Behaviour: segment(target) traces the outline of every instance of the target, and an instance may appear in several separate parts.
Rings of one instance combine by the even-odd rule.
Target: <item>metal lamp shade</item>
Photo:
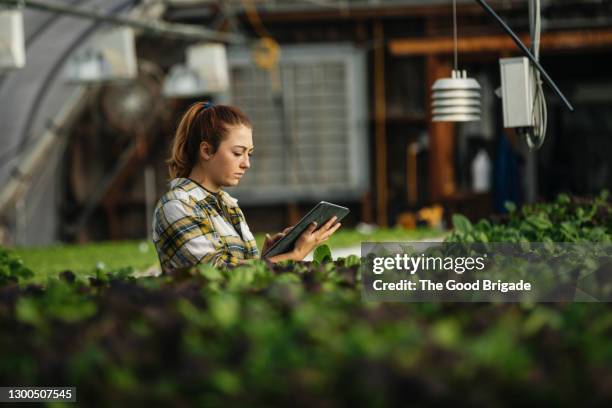
[[[453,70],[451,78],[438,79],[432,86],[432,121],[439,122],[456,122],[479,121],[481,112],[480,107],[481,103],[480,86],[476,80],[472,78],[467,78],[466,71]]]
[[[162,94],[167,97],[184,98],[188,98],[197,97],[205,94],[203,88],[201,79],[197,72],[181,64],[172,67],[165,79],[162,90]]]

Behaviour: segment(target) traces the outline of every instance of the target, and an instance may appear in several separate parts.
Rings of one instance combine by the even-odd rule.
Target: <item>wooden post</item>
[[[429,139],[429,169],[430,197],[433,202],[437,201],[454,193],[456,188],[454,178],[453,154],[454,144],[454,124],[449,122],[431,122],[431,87],[437,78],[450,77],[452,69],[451,61],[437,56],[429,55],[426,58],[426,66],[427,86],[426,90],[427,112]]]
[[[367,191],[362,197],[361,202],[362,204],[361,221],[368,224],[372,223],[372,206],[371,195],[370,191]]]
[[[301,214],[298,205],[294,202],[289,202],[287,205],[288,222],[289,224],[287,225],[291,226],[295,225],[301,218]]]
[[[386,130],[385,77],[385,52],[384,27],[379,19],[374,22],[374,78],[375,134],[376,168],[377,210],[377,221],[379,226],[386,227],[388,223],[387,208],[387,168],[386,145]]]
[[[418,146],[416,142],[408,144],[406,153],[407,163],[406,169],[407,191],[407,195],[406,199],[409,204],[413,206],[417,204],[418,200],[418,177],[417,170],[418,172],[417,162]]]
[[[121,225],[120,218],[117,211],[116,204],[113,202],[106,201],[103,205],[104,210],[106,214],[107,220],[109,239],[110,241],[118,240],[122,238],[122,230]]]
[[[136,137],[136,142],[128,160],[124,167],[119,169],[102,199],[102,205],[106,214],[109,228],[109,240],[117,240],[123,238],[123,230],[121,227],[121,217],[117,208],[121,201],[122,194],[121,189],[135,174],[141,174],[138,170],[146,157],[149,147],[149,143],[144,132],[140,132]]]

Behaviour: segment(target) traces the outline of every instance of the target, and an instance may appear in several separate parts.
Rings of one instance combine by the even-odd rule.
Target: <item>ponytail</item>
[[[182,177],[188,177],[199,158],[200,144],[205,141],[210,145],[214,154],[222,141],[227,135],[229,131],[229,127],[242,125],[252,129],[252,124],[246,115],[236,107],[222,105],[214,105],[209,102],[197,102],[189,107],[181,119],[175,133],[171,149],[170,158],[166,161],[171,178]]]

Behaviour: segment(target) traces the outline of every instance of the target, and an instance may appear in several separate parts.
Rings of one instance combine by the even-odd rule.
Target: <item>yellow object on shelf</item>
[[[444,212],[443,207],[439,205],[432,205],[434,206],[421,208],[416,214],[412,212],[404,212],[399,215],[397,221],[397,225],[408,230],[414,229],[417,227],[418,221],[425,221],[430,228],[440,228],[442,224],[442,220]]]
[[[397,224],[403,228],[408,230],[415,229],[417,225],[417,222],[416,217],[413,213],[409,212],[404,212],[399,215],[397,222]]]
[[[418,212],[418,219],[428,222],[426,223],[431,227],[437,227],[441,226],[441,223],[444,212],[443,207],[439,205],[434,205],[430,207],[425,207]]]

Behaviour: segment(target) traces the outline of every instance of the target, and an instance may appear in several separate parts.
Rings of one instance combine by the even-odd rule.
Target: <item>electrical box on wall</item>
[[[20,10],[9,10],[7,11],[0,11],[0,69],[10,69],[21,68],[25,66],[25,48],[23,22],[23,16]]]
[[[508,128],[525,127],[531,127],[534,123],[533,115],[534,99],[534,87],[529,60],[525,57],[517,57],[515,58],[506,58],[500,59],[500,65],[502,97],[504,127]]]

